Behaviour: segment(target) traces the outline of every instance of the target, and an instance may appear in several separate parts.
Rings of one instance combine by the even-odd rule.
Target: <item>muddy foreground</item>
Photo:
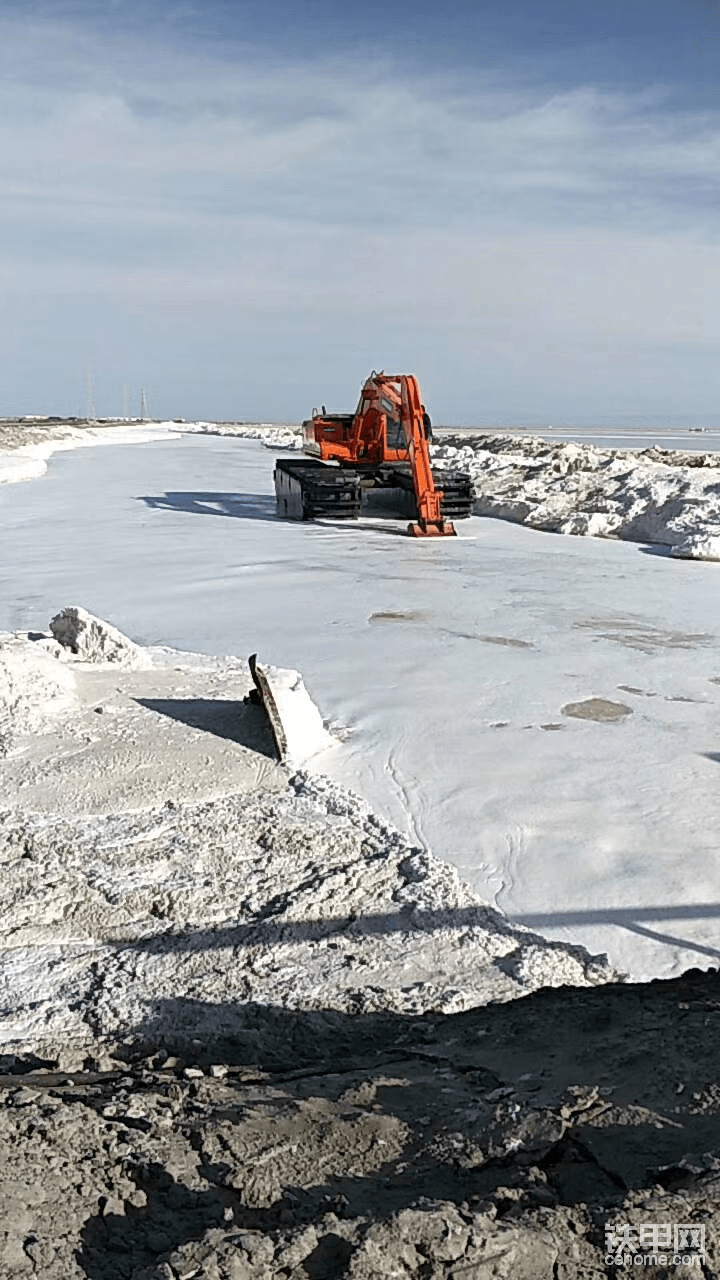
[[[91,1057],[70,1077],[55,1062],[22,1055],[2,1058],[0,1113],[2,1235],[0,1273],[4,1277],[111,1280],[243,1280],[414,1277],[463,1280],[595,1277],[616,1273],[605,1260],[605,1228],[611,1224],[703,1224],[707,1251],[705,1265],[642,1266],[644,1276],[716,1275],[720,1253],[720,1104],[715,1027],[720,1011],[717,973],[695,971],[668,982],[540,991],[514,1001],[449,1016],[350,1016],[332,1011],[296,1013],[251,1004],[245,1011],[246,1032],[210,1043],[134,1044],[98,1072]]]

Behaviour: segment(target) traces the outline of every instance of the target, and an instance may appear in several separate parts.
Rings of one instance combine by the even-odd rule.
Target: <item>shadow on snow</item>
[[[210,929],[192,928],[180,933],[169,931],[138,940],[116,943],[117,948],[160,954],[171,952],[308,942],[331,937],[335,933],[346,934],[351,927],[358,938],[429,929],[434,923],[433,914],[410,910],[357,917],[352,914],[314,920],[290,921],[276,919],[291,906],[290,893],[279,893],[248,923],[220,924]],[[540,942],[545,947],[564,952],[566,944],[531,933],[519,937],[513,926],[521,925],[530,930],[612,924],[666,944],[720,959],[720,949],[648,928],[638,921],[691,920],[720,917],[720,903],[699,903],[681,905],[596,909],[550,913],[537,913],[507,917],[492,907],[474,906],[455,909],[451,923],[444,912],[438,921],[438,927],[461,930],[479,926],[497,932],[510,934],[519,942]],[[513,951],[495,962],[506,972],[512,973],[515,958]]]
[[[187,513],[272,521],[277,521],[275,496],[261,494],[171,491],[161,495],[147,495],[138,497],[137,501],[142,501],[151,509],[182,511]]]
[[[234,742],[276,760],[277,754],[266,714],[262,708],[252,703],[238,700],[197,698],[180,699],[176,698],[165,699],[159,698],[138,697],[133,701],[149,710],[195,728]]]

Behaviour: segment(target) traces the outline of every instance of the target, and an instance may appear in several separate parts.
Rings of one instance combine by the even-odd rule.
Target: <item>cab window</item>
[[[386,420],[386,434],[387,448],[393,450],[400,450],[406,448],[406,442],[405,433],[402,424],[399,420],[387,415]]]

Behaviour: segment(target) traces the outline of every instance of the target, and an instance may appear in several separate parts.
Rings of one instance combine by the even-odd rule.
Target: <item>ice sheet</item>
[[[720,565],[672,560],[635,544],[556,536],[486,518],[463,522],[458,539],[416,543],[383,520],[305,525],[277,521],[272,494],[272,455],[255,443],[187,435],[176,441],[56,456],[40,484],[5,487],[0,494],[4,532],[0,580],[0,628],[43,628],[61,603],[74,599],[142,643],[164,643],[195,651],[247,655],[256,649],[271,663],[301,669],[309,692],[326,718],[349,731],[341,758],[327,763],[336,779],[354,788],[417,842],[452,862],[487,899],[552,937],[577,940],[638,977],[672,973],[690,964],[715,965],[720,957],[720,874],[717,863],[720,670]]]

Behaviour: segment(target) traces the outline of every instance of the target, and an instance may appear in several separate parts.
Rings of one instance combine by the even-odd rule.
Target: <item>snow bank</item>
[[[41,477],[47,471],[47,460],[53,453],[97,445],[112,445],[143,442],[169,438],[179,435],[185,427],[175,422],[75,426],[65,422],[44,424],[18,422],[11,425],[0,424],[0,484],[20,482]]]
[[[214,702],[227,661],[145,650],[143,671],[107,660],[117,631],[79,608],[60,612],[53,630],[104,656],[102,661],[70,660],[61,645],[18,635],[0,636],[0,695],[19,755],[4,771],[0,822],[0,913],[4,926],[0,952],[0,1043],[28,1052],[115,1043],[126,1036],[203,1038],[215,1034],[248,1036],[248,1007],[343,1012],[449,1013],[519,996],[540,986],[593,985],[616,977],[604,957],[592,957],[583,948],[549,941],[512,923],[477,897],[452,868],[421,850],[353,794],[322,776],[289,772],[249,746],[259,708],[246,705],[233,667],[234,703]],[[98,774],[121,804],[103,809],[85,799]],[[34,741],[51,716],[53,733]]]
[[[12,636],[6,637],[0,647],[0,758],[9,754],[19,736],[42,733],[60,717],[67,715],[76,709],[78,702],[73,674],[53,658],[47,651],[39,650],[26,641]]]
[[[511,923],[479,900],[451,868],[415,848],[357,798],[324,779],[296,773],[282,793],[251,792],[197,804],[81,820],[14,812],[0,814],[0,910],[12,948],[0,948],[0,1043],[26,1052],[116,1042],[130,1035],[154,1040],[247,1034],[247,1007],[253,1005],[290,1010],[333,1010],[347,1014],[457,1012],[493,1001],[513,999],[541,986],[596,985],[614,977],[603,956],[592,958],[582,948],[549,942]]]
[[[0,422],[0,484],[21,482],[38,478],[45,474],[49,457],[56,452],[101,444],[112,445],[144,442],[171,438],[187,433],[227,435],[259,441],[269,448],[287,450],[301,449],[301,426],[292,424],[184,422],[170,421],[147,423],[134,422],[75,425],[66,421],[45,422],[18,420]]]
[[[579,535],[616,538],[667,546],[674,557],[720,561],[720,454],[683,452],[653,448],[640,451],[600,449],[590,445],[550,442],[537,437],[518,438],[508,435],[473,436],[472,440],[459,435],[446,437],[432,449],[439,470],[444,465],[469,471],[476,489],[475,513],[515,521],[540,530]]]
[[[296,450],[302,449],[302,430],[299,425],[289,424],[247,423],[223,423],[196,422],[187,424],[182,428],[187,431],[257,440],[269,449]]]

